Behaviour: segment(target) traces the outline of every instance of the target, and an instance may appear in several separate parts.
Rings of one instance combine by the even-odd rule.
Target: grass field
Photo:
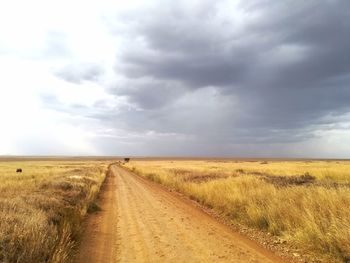
[[[40,262],[69,262],[72,250],[78,235],[83,217],[89,209],[95,209],[93,202],[104,179],[109,162],[103,161],[62,160],[58,161],[32,161],[0,161],[0,262],[16,262],[27,263]],[[16,173],[16,168],[22,168],[23,173]]]
[[[250,228],[261,230],[304,252],[320,256],[326,262],[350,262],[350,161],[283,161],[273,160],[265,161],[251,160],[221,161],[209,160],[205,161],[193,160],[135,160],[125,164],[127,168],[141,175],[185,194],[220,213],[234,222],[245,225]]]

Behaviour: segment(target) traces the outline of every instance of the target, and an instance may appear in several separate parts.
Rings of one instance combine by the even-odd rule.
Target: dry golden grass
[[[23,263],[42,262],[69,262],[73,247],[78,235],[82,219],[98,192],[108,166],[108,161],[38,161],[8,162],[0,161],[0,262],[19,262]],[[23,173],[16,173],[16,168],[23,168]]]
[[[179,160],[173,161],[149,160],[147,161],[132,161],[124,165],[128,168],[143,176],[184,193],[205,205],[214,209],[234,222],[253,228],[268,232],[302,251],[321,256],[325,262],[350,262],[350,161],[189,161]]]

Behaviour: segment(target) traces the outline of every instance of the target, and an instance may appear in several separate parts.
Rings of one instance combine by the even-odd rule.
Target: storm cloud
[[[220,1],[168,1],[145,1],[125,8],[103,5],[98,16],[99,27],[90,33],[83,21],[79,28],[83,33],[80,45],[72,45],[69,34],[51,29],[45,48],[52,61],[50,69],[54,77],[67,83],[68,87],[41,94],[41,99],[46,108],[66,113],[71,117],[85,118],[96,125],[92,143],[100,154],[173,155],[278,156],[343,157],[350,155],[350,149],[341,149],[337,155],[342,140],[350,141],[350,24],[350,2],[345,0],[277,1],[268,0]],[[70,92],[75,95],[67,99]]]
[[[138,118],[128,113],[128,118],[132,119],[136,118],[143,123],[152,123],[152,125],[143,124],[144,128],[165,132],[182,132],[213,140],[218,137],[225,143],[252,143],[261,142],[272,143],[295,142],[309,139],[317,129],[324,129],[329,124],[347,114],[350,108],[350,57],[346,55],[349,51],[350,43],[350,4],[346,1],[309,1],[304,3],[292,1],[275,2],[271,1],[243,1],[233,7],[226,1],[188,3],[183,0],[162,5],[155,5],[136,13],[124,15],[122,19],[127,17],[125,43],[133,43],[134,48],[130,49],[128,44],[116,62],[115,71],[128,78],[127,85],[113,90],[116,94],[128,95],[131,102],[146,110]],[[141,88],[134,88],[146,78],[158,84],[153,85],[146,81]],[[204,93],[209,88],[215,92],[210,95]],[[152,104],[152,112],[148,111]]]

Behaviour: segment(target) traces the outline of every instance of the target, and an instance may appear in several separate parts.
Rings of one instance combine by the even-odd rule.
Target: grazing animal
[[[16,171],[16,173],[22,173],[22,169],[20,168],[19,167]]]
[[[130,161],[130,158],[124,158],[124,162],[126,163]]]

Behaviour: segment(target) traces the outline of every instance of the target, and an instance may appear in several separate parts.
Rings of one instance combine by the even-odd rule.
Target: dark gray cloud
[[[325,123],[324,117],[329,114],[342,115],[350,111],[350,92],[349,86],[350,57],[346,55],[350,50],[350,5],[349,1],[308,1],[304,3],[292,1],[275,2],[271,1],[242,1],[239,6],[244,15],[240,22],[224,13],[227,2],[222,1],[187,4],[181,1],[155,6],[134,17],[130,13],[127,17],[132,21],[127,41],[142,39],[138,49],[124,49],[115,70],[136,82],[145,77],[153,78],[162,83],[171,83],[162,88],[150,85],[138,90],[125,88],[123,94],[129,94],[134,102],[143,107],[149,103],[153,103],[158,94],[166,93],[173,82],[179,83],[187,88],[180,91],[185,94],[207,87],[214,87],[220,96],[215,107],[220,107],[220,100],[232,95],[239,100],[239,115],[235,109],[238,104],[226,102],[226,111],[214,116],[200,107],[188,109],[179,122],[174,121],[185,109],[169,107],[156,114],[157,122],[161,123],[157,129],[172,131],[177,130],[182,131],[181,122],[191,122],[188,132],[203,133],[203,128],[197,121],[196,111],[200,112],[206,126],[215,123],[219,126],[209,128],[214,134],[222,132],[227,140],[240,131],[237,137],[238,142],[244,135],[255,138],[265,135],[270,142],[268,134],[273,133],[277,141],[306,138],[310,136],[309,127]],[[205,102],[198,96],[199,101],[204,104],[213,99],[209,97]],[[169,97],[165,96],[166,103],[171,104]],[[179,96],[173,96],[173,106]],[[219,118],[224,123],[218,123]]]
[[[249,155],[282,152],[288,155],[288,145],[301,143],[314,139],[319,132],[349,121],[347,115],[350,111],[350,9],[350,2],[345,0],[297,1],[248,0],[239,2],[227,1],[167,1],[116,15],[117,19],[109,24],[115,37],[121,44],[115,63],[114,72],[117,80],[110,80],[107,89],[117,99],[126,98],[126,105],[116,108],[100,104],[97,112],[89,111],[89,117],[97,118],[111,127],[116,127],[139,135],[151,132],[151,136],[137,136],[130,139],[148,148],[150,154],[183,153],[205,155],[237,155],[241,153]],[[56,74],[70,82],[80,83],[84,80],[97,80],[104,72],[96,65],[70,65]],[[124,146],[130,144],[130,140],[124,140]]]
[[[143,109],[151,110],[152,109],[157,109],[161,108],[174,100],[179,97],[185,92],[185,88],[181,85],[173,81],[161,81],[154,79],[144,78],[137,79],[122,81],[118,81],[116,89],[111,91],[120,96],[127,96],[130,102],[137,105]]]

